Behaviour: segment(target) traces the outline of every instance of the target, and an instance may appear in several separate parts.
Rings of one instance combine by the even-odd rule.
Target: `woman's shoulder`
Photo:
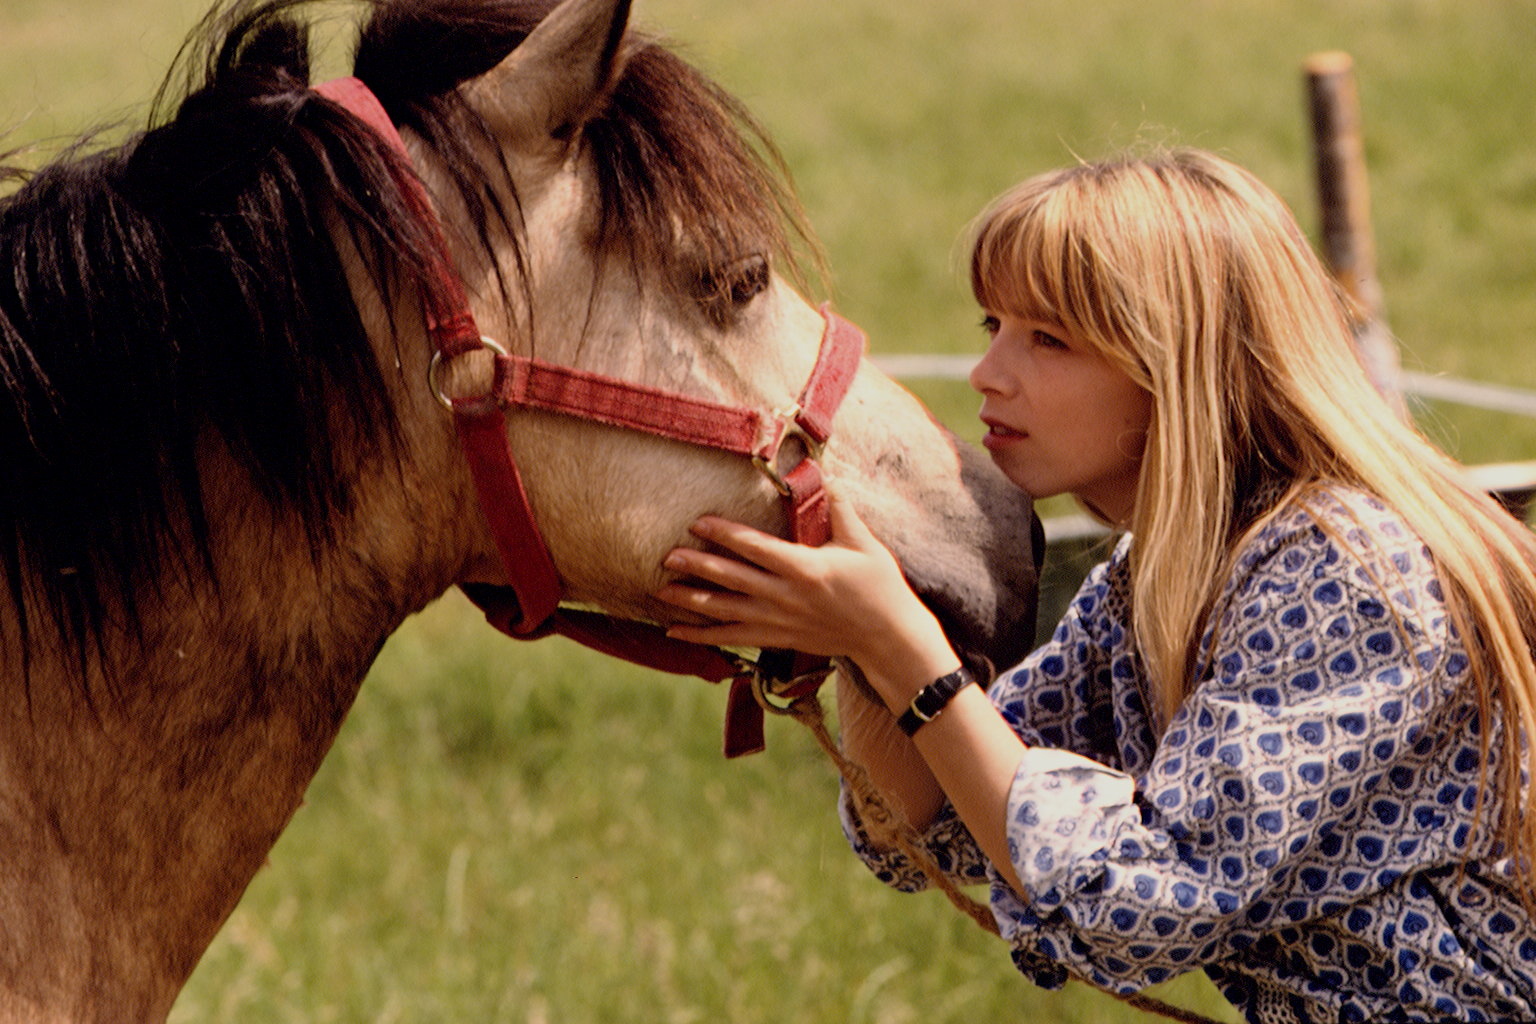
[[[1330,482],[1318,482],[1293,488],[1275,501],[1240,543],[1237,563],[1247,567],[1273,556],[1280,549],[1299,545],[1315,547],[1321,557],[1345,557],[1352,561],[1374,562],[1382,558],[1392,563],[1399,573],[1411,571],[1414,563],[1427,570],[1432,567],[1429,551],[1405,518],[1378,497],[1354,485]]]
[[[1407,642],[1413,661],[1427,670],[1455,652],[1457,642],[1433,555],[1404,518],[1377,497],[1357,487],[1330,483],[1294,488],[1252,526],[1236,553],[1235,568],[1229,577],[1201,645],[1202,661],[1210,664],[1222,656],[1211,651],[1259,650],[1275,630],[1297,632],[1303,651],[1367,646],[1371,655],[1387,651],[1404,653],[1398,645]],[[1363,665],[1372,660],[1363,650],[1353,662]]]
[[[1342,528],[1355,543],[1397,548],[1405,544],[1422,545],[1401,515],[1380,498],[1357,486],[1334,482],[1320,481],[1299,489],[1289,504],[1296,514],[1308,515],[1324,529]]]
[[[1261,517],[1240,542],[1227,588],[1229,594],[1290,584],[1314,588],[1324,583],[1365,596],[1386,597],[1402,608],[1422,611],[1442,606],[1443,597],[1432,553],[1403,516],[1380,498],[1360,488],[1342,483],[1321,482],[1291,489]]]

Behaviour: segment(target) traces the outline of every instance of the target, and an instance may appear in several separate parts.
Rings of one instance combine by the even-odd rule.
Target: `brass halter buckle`
[[[771,452],[765,450],[752,456],[753,463],[764,475],[780,495],[787,498],[792,496],[791,489],[778,469],[777,461],[785,441],[795,439],[805,450],[805,457],[818,462],[823,455],[823,445],[807,433],[798,421],[802,408],[797,404],[776,416],[783,425]]]

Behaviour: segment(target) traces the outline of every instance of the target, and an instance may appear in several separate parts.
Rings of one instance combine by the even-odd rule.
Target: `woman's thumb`
[[[871,542],[879,544],[878,540],[859,515],[851,499],[846,496],[840,487],[828,486],[829,512],[833,540],[854,547],[867,547]]]

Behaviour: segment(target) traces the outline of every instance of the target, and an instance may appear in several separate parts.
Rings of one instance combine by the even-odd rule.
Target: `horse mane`
[[[328,542],[369,438],[387,454],[398,451],[400,435],[386,379],[344,275],[338,236],[357,250],[383,294],[410,295],[431,277],[437,253],[407,212],[398,157],[360,122],[311,91],[308,29],[295,14],[311,0],[232,0],[205,17],[156,101],[149,128],[116,148],[84,155],[69,151],[0,201],[0,425],[0,560],[20,635],[0,635],[29,658],[29,601],[42,610],[84,668],[107,620],[136,629],[142,606],[168,570],[203,571],[217,583],[200,457],[209,441],[221,442],[272,508],[297,515],[317,556]],[[671,53],[642,40],[579,141],[591,150],[600,185],[599,252],[622,252],[685,291],[729,260],[763,250],[788,255],[792,239],[807,239],[773,150],[734,101]],[[456,93],[457,86],[493,68],[554,5],[534,0],[371,0],[355,54],[355,72],[377,93],[397,123],[418,133],[440,157],[485,246],[518,237],[518,210],[497,202],[482,161],[491,130]]]

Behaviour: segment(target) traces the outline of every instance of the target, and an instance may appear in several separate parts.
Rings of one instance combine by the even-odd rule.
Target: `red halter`
[[[818,546],[830,537],[828,501],[817,459],[830,434],[832,420],[855,375],[865,347],[863,332],[824,307],[825,328],[817,360],[795,407],[771,416],[512,354],[480,334],[443,239],[441,225],[417,176],[402,174],[400,187],[421,224],[435,237],[440,254],[436,276],[422,297],[427,328],[435,347],[428,384],[453,416],[487,520],[511,586],[466,585],[462,588],[498,629],[518,639],[533,639],[558,633],[606,654],[665,671],[699,676],[713,682],[732,680],[727,707],[725,751],[728,758],[763,749],[763,706],[773,707],[766,690],[781,698],[793,698],[818,686],[827,669],[824,663],[813,668],[783,652],[766,652],[756,664],[716,649],[671,640],[656,626],[560,607],[563,588],[532,511],[508,442],[504,409],[511,407],[558,413],[750,457],[784,497],[793,540]],[[402,139],[374,94],[356,77],[319,84],[316,91],[365,122],[410,164]],[[439,372],[445,363],[483,347],[494,352],[495,374],[489,394],[448,397],[439,386]],[[797,439],[804,454],[789,472],[778,470],[779,450],[789,438]]]

